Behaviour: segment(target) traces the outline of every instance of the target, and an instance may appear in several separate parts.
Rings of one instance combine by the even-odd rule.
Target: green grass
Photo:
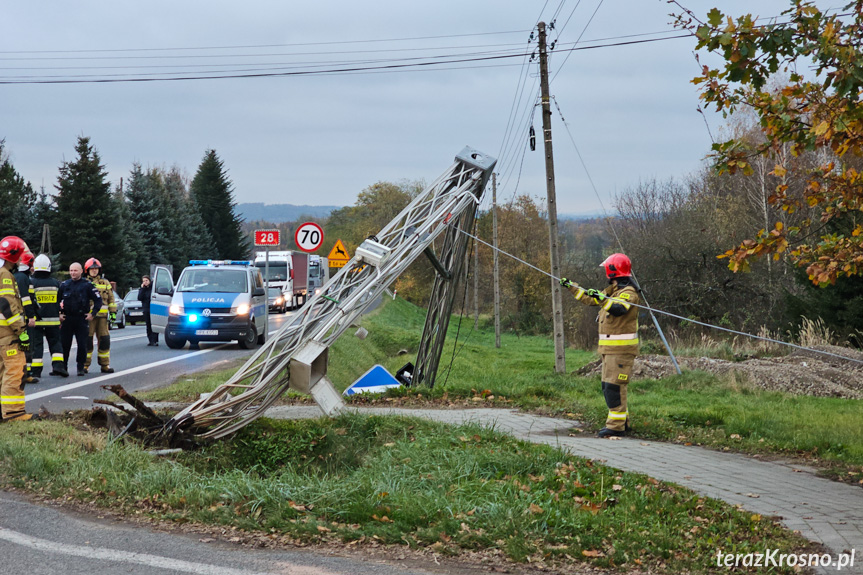
[[[290,541],[346,543],[368,541],[430,549],[445,555],[472,549],[571,572],[574,564],[585,561],[600,567],[637,568],[663,573],[721,572],[714,563],[716,548],[739,553],[762,550],[764,541],[789,552],[800,552],[808,545],[799,537],[781,529],[773,521],[638,474],[624,473],[572,456],[548,446],[526,443],[478,426],[449,427],[415,418],[353,416],[303,421],[257,420],[234,437],[167,460],[149,455],[134,442],[110,441],[104,433],[84,428],[81,422],[44,421],[0,426],[0,485],[27,489],[49,496],[87,501],[125,513],[170,521],[229,526]]]
[[[629,387],[629,406],[636,435],[644,438],[692,443],[744,452],[803,457],[837,479],[852,482],[863,481],[863,421],[860,400],[801,396],[761,390],[734,376],[719,377],[696,370],[658,380],[635,380]],[[424,402],[460,402],[471,405],[519,407],[533,412],[578,419],[589,432],[603,426],[606,410],[598,376],[583,377],[553,373],[553,345],[549,338],[502,334],[502,348],[495,349],[493,330],[473,329],[473,319],[464,318],[457,342],[458,317],[452,319],[435,387],[392,390],[384,396],[357,397],[354,402],[416,402],[418,392]],[[409,360],[413,363],[424,319],[424,311],[401,299],[390,301],[362,320],[370,335],[362,341],[352,335],[353,329],[341,337],[331,349],[329,375],[339,389],[343,389],[377,362],[393,373]],[[145,395],[149,399],[193,399],[201,391],[208,391],[231,374],[230,370],[200,377],[210,378],[206,385],[186,382]],[[572,371],[597,358],[595,353],[571,349],[567,351],[567,369]],[[192,384],[196,393],[188,392]]]

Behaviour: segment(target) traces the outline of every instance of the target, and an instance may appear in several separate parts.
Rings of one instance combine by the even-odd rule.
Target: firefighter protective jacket
[[[17,284],[19,293],[25,314],[28,319],[36,317],[37,313],[37,308],[34,296],[34,290],[31,284],[29,274],[24,271],[15,271],[14,274]]]
[[[69,279],[60,284],[59,295],[62,313],[71,316],[83,316],[91,312],[91,301],[92,303],[92,313],[98,313],[102,306],[102,300],[96,288],[88,281],[82,278],[78,280]]]
[[[59,281],[51,277],[49,272],[43,271],[36,271],[30,280],[34,290],[35,300],[38,306],[39,316],[36,321],[36,326],[43,327],[60,325],[59,289],[60,285]]]
[[[114,299],[113,287],[106,279],[97,277],[98,278],[88,278],[89,280],[99,293],[103,304],[100,310],[91,312],[96,316],[107,317],[109,312],[115,314],[118,308]]]
[[[615,281],[602,291],[607,297],[601,301],[586,295],[584,288],[574,284],[568,288],[580,302],[589,306],[601,306],[598,319],[599,323],[599,343],[598,350],[600,354],[632,354],[637,355],[639,350],[638,329],[638,308],[631,305],[640,303],[637,291],[632,283],[625,281],[620,285]]]
[[[16,265],[5,261],[0,269],[0,345],[8,345],[18,340],[19,335],[26,330],[26,323],[23,308],[19,294],[16,280],[11,270]]]

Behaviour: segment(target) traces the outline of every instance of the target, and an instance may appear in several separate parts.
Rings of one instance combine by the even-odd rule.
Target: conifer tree
[[[134,218],[129,204],[126,200],[123,190],[119,186],[113,195],[118,219],[121,224],[122,235],[121,250],[116,261],[116,268],[108,275],[109,279],[116,282],[119,293],[125,295],[129,288],[139,286],[140,274],[149,272],[149,263],[141,234],[137,223]]]
[[[0,139],[0,237],[8,235],[15,235],[20,237],[30,245],[31,249],[37,249],[39,245],[33,246],[41,231],[41,225],[36,222],[32,210],[38,202],[38,197],[30,183],[25,181],[12,164],[5,150],[5,141]]]
[[[167,254],[169,263],[173,265],[175,269],[181,269],[188,264],[189,259],[193,259],[189,254],[187,232],[184,228],[185,224],[185,198],[187,194],[185,178],[176,166],[167,172],[163,172],[162,201],[163,216],[168,242]]]
[[[242,232],[241,226],[242,220],[235,212],[236,204],[233,198],[233,184],[227,176],[222,162],[214,150],[207,150],[203,159],[191,184],[190,190],[199,208],[203,221],[213,238],[218,257],[224,259],[242,259],[247,257],[249,253],[248,241]]]
[[[64,268],[73,262],[85,263],[88,258],[95,257],[101,261],[104,273],[111,279],[121,267],[123,252],[123,234],[116,202],[111,193],[110,186],[98,153],[90,143],[90,137],[79,136],[76,148],[77,158],[70,162],[62,162],[56,188],[58,192],[56,196],[57,214],[53,230],[55,247],[60,253],[61,264]]]
[[[154,193],[149,175],[144,173],[139,162],[133,164],[125,194],[130,214],[136,225],[142,245],[143,255],[146,259],[146,269],[152,263],[167,263],[163,249],[165,243],[159,206],[159,197]]]

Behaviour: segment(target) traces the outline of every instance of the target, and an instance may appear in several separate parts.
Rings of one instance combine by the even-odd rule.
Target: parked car
[[[126,324],[134,325],[140,322],[144,322],[143,304],[138,297],[139,289],[133,289],[128,293],[124,299],[125,317]]]
[[[116,320],[112,322],[110,327],[115,327],[118,329],[124,329],[126,324],[125,307],[125,303],[123,299],[119,295],[115,290],[114,293],[114,297],[117,308]]]

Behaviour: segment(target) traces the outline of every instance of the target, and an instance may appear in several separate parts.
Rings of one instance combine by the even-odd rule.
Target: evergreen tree
[[[149,262],[146,256],[146,249],[137,223],[124,195],[123,189],[118,187],[113,196],[119,221],[121,225],[122,235],[121,250],[116,261],[117,268],[112,270],[109,278],[117,283],[118,292],[123,295],[132,287],[138,286],[142,273],[149,273]]]
[[[5,150],[5,141],[0,139],[0,238],[9,235],[15,235],[20,237],[30,245],[31,249],[37,249],[39,244],[33,245],[41,236],[41,224],[35,221],[32,210],[38,202],[38,198],[30,183],[25,181],[23,177],[15,170]]]
[[[235,212],[236,204],[233,198],[233,184],[228,178],[222,161],[218,157],[215,150],[208,150],[203,159],[191,184],[191,193],[200,210],[202,218],[214,241],[218,257],[224,259],[245,259],[250,251],[248,240],[242,232],[241,226],[242,220]]]
[[[162,219],[168,242],[166,249],[167,262],[171,264],[177,271],[188,265],[189,258],[185,227],[185,207],[186,185],[185,179],[177,166],[173,168],[168,172],[161,171],[161,186],[160,190],[162,213]]]
[[[212,236],[204,223],[195,199],[187,190],[186,178],[176,166],[166,175],[166,184],[177,205],[176,212],[179,216],[177,224],[181,235],[181,241],[184,265],[191,259],[215,259],[217,255]]]
[[[149,174],[144,174],[140,164],[134,162],[125,194],[130,214],[136,226],[142,246],[142,254],[146,261],[145,267],[148,271],[150,263],[167,263],[163,250],[166,240],[162,225],[159,202],[160,198],[155,194],[151,185],[152,181]]]
[[[53,231],[54,248],[61,251],[60,261],[64,268],[76,261],[83,265],[89,257],[96,257],[101,261],[104,273],[110,278],[116,277],[116,271],[122,269],[124,253],[122,224],[115,199],[112,195],[109,183],[98,153],[91,145],[88,137],[80,136],[76,146],[77,158],[71,162],[62,162],[56,188],[58,192],[56,196],[57,215]]]

